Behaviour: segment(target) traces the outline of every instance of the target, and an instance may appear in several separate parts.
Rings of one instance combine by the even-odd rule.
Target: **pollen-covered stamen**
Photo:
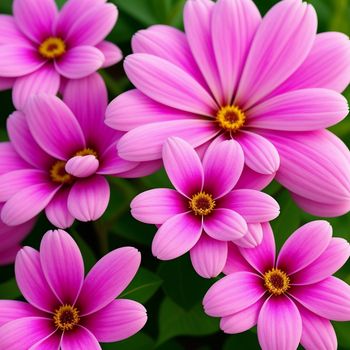
[[[66,331],[71,330],[80,322],[79,313],[78,309],[70,305],[66,304],[61,306],[57,309],[55,311],[53,317],[54,324],[56,328],[62,331]]]
[[[41,56],[47,59],[54,59],[59,57],[63,55],[66,51],[66,45],[64,41],[61,38],[57,37],[50,37],[46,39],[45,39],[40,45],[38,50]]]
[[[72,183],[74,179],[72,175],[68,174],[65,169],[66,162],[65,161],[57,160],[52,166],[50,170],[50,176],[52,181],[58,183],[64,184],[68,184]]]
[[[269,292],[274,295],[280,295],[285,293],[290,287],[290,279],[287,274],[283,271],[279,269],[273,268],[264,274],[264,285]]]
[[[98,155],[96,151],[91,148],[86,148],[80,151],[76,152],[75,156],[83,156],[92,155],[96,157],[97,159],[98,157]]]
[[[210,214],[214,209],[216,204],[211,194],[207,194],[207,193],[202,191],[198,193],[193,195],[189,202],[189,206],[191,210],[196,214],[194,215],[199,215],[204,216]]]
[[[225,130],[226,131],[235,132],[237,131],[244,126],[246,118],[246,117],[243,111],[238,107],[234,105],[226,105],[228,106],[221,107],[216,116],[216,120],[221,128]]]

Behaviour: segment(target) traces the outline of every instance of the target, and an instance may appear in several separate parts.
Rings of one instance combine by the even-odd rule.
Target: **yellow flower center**
[[[57,37],[50,37],[46,39],[40,44],[38,51],[39,50],[41,56],[47,59],[54,59],[59,57],[63,55],[66,51],[66,45],[64,41],[61,38]]]
[[[82,150],[77,152],[75,155],[76,156],[83,156],[92,155],[96,157],[97,159],[97,152],[91,148],[86,148]]]
[[[285,293],[290,287],[290,279],[287,274],[283,271],[279,269],[273,268],[264,274],[264,285],[269,292],[274,295],[280,295]]]
[[[245,123],[246,117],[243,111],[238,107],[234,105],[228,105],[220,108],[216,116],[216,120],[221,128],[225,130],[225,131],[234,132],[238,131],[239,129],[243,127]]]
[[[205,216],[211,213],[215,207],[216,204],[214,199],[213,199],[211,194],[207,194],[207,193],[202,191],[198,193],[192,196],[192,197],[189,201],[189,206],[192,211],[197,215]]]
[[[65,161],[57,160],[53,165],[50,170],[50,176],[52,181],[58,183],[65,184],[69,184],[73,182],[73,176],[67,173],[65,169],[66,162]]]
[[[80,320],[79,315],[79,311],[75,307],[66,304],[61,306],[57,309],[55,311],[53,317],[54,324],[56,328],[62,331],[66,331],[71,330],[78,324]]]

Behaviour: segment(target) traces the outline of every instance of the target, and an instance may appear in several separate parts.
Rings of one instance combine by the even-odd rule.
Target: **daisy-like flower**
[[[209,0],[187,0],[184,11],[184,21],[185,33],[168,26],[154,26],[138,32],[132,40],[133,54],[127,57],[124,64],[127,75],[136,88],[117,97],[109,106],[106,116],[106,123],[116,129],[129,132],[118,142],[118,150],[121,157],[129,160],[140,161],[160,159],[163,142],[170,136],[180,137],[197,147],[212,141],[219,135],[235,139],[243,148],[246,166],[266,183],[266,177],[273,178],[275,174],[278,181],[292,192],[295,199],[304,210],[322,216],[336,216],[350,211],[350,157],[348,148],[336,137],[324,129],[339,122],[348,114],[347,100],[339,93],[349,84],[350,70],[350,43],[345,35],[338,33],[324,33],[316,35],[317,19],[313,7],[299,0],[282,0],[270,10],[263,19],[252,0],[219,0],[215,3]]]
[[[30,247],[24,247],[17,255],[15,265],[16,280],[19,288],[28,303],[19,301],[7,300],[0,300],[0,348],[8,350],[33,349],[90,350],[101,349],[99,342],[115,342],[129,337],[136,333],[143,327],[147,320],[146,309],[137,302],[126,299],[116,299],[133,279],[139,267],[141,259],[140,253],[134,247],[125,247],[114,250],[97,262],[84,279],[84,264],[79,248],[69,234],[61,230],[47,232],[41,241],[40,252]]]
[[[239,333],[249,329],[257,324],[259,342],[263,350],[296,350],[299,343],[307,350],[316,349],[337,350],[336,334],[330,321],[350,321],[350,286],[332,275],[346,262],[350,255],[350,245],[346,240],[339,238],[332,238],[332,227],[325,221],[314,221],[303,226],[293,233],[285,243],[276,259],[274,236],[268,223],[263,224],[264,236],[262,244],[253,249],[238,248],[233,245],[230,246],[227,263],[224,270],[228,275],[217,282],[209,289],[203,301],[205,311],[208,315],[221,318],[220,328],[227,333]]]
[[[59,13],[54,0],[13,0],[13,16],[5,15],[0,15],[0,77],[16,78],[13,85],[13,101],[17,109],[23,108],[29,96],[41,92],[56,94],[63,79],[75,79],[88,76],[102,67],[110,66],[121,60],[122,56],[120,49],[112,43],[104,40],[115,24],[118,16],[117,8],[112,4],[94,0],[68,0]],[[0,79],[0,88],[3,87]]]
[[[12,143],[4,143],[11,148],[11,152],[5,147],[0,148],[0,153],[8,170],[0,176],[0,202],[5,202],[1,212],[2,221],[8,225],[19,225],[33,218],[45,209],[46,215],[53,225],[62,228],[69,227],[75,219],[83,221],[96,220],[103,214],[109,202],[110,190],[105,175],[120,176],[140,176],[154,169],[151,164],[138,166],[137,162],[125,161],[118,156],[114,146],[123,133],[109,128],[102,122],[107,104],[107,90],[101,77],[96,73],[88,77],[68,82],[64,92],[64,102],[52,95],[33,96],[24,113],[17,111],[10,116],[7,123],[7,130]]]
[[[198,274],[207,278],[216,276],[223,270],[227,257],[228,242],[232,242],[245,247],[253,247],[259,244],[263,237],[261,223],[269,221],[277,217],[279,213],[278,203],[270,196],[259,191],[248,189],[234,189],[243,169],[244,159],[242,150],[234,140],[218,142],[210,146],[206,152],[202,163],[198,155],[191,145],[179,138],[171,138],[164,144],[163,155],[164,166],[170,179],[176,190],[163,188],[150,190],[139,194],[131,203],[131,213],[137,220],[147,223],[161,225],[153,240],[152,247],[153,254],[160,259],[165,260],[174,259],[190,251],[192,264]]]

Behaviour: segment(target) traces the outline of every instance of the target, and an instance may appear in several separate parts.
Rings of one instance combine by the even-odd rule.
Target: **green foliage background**
[[[129,245],[137,247],[142,253],[142,266],[135,279],[122,296],[140,301],[145,304],[148,311],[149,320],[142,332],[127,340],[118,343],[103,345],[103,349],[136,350],[173,350],[246,349],[250,350],[259,349],[255,330],[236,335],[226,335],[219,331],[218,320],[206,316],[202,310],[201,301],[205,292],[213,282],[198,277],[192,269],[188,256],[168,262],[160,262],[151,256],[150,245],[156,228],[136,221],[129,215],[129,202],[135,195],[150,188],[171,186],[162,170],[152,176],[135,180],[110,179],[112,193],[110,205],[102,219],[95,223],[77,224],[69,230],[77,241],[83,253],[87,270],[105,253],[118,247]],[[130,39],[137,30],[161,23],[182,28],[182,10],[185,0],[111,0],[118,6],[120,13],[118,23],[108,39],[121,46],[125,56],[130,52]],[[277,199],[281,207],[281,215],[272,223],[279,248],[288,236],[299,226],[316,218],[302,212],[292,201],[289,194],[276,183],[273,183],[265,190]],[[350,0],[310,0],[317,10],[319,21],[319,31],[341,31],[350,35]],[[128,90],[131,86],[123,72],[122,62],[110,69],[101,71],[109,90],[111,99],[121,92]],[[0,299],[22,299],[14,279],[13,266],[0,268]],[[5,125],[8,114],[12,112],[11,92],[0,92],[0,140],[7,140]],[[42,234],[53,227],[41,216],[32,234],[26,239],[25,244],[38,248]],[[342,217],[331,219],[335,235],[350,239],[350,213]],[[350,322],[335,323],[340,350],[350,350]],[[332,129],[350,147],[350,119],[348,118]],[[263,14],[278,0],[255,0]],[[11,13],[12,0],[0,0],[0,13]],[[337,274],[350,284],[350,262]],[[60,7],[66,0],[56,0]],[[350,88],[344,93],[350,98]]]

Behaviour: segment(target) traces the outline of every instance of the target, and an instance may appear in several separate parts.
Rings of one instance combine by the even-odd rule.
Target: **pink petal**
[[[46,279],[54,293],[63,304],[74,304],[78,296],[82,286],[84,278],[84,265],[82,256],[77,245],[71,236],[66,232],[62,230],[56,230],[54,231],[49,231],[43,236],[40,247],[40,259],[42,268]]]
[[[209,315],[215,317],[224,317],[241,311],[254,304],[264,295],[265,291],[260,277],[252,272],[241,272],[233,273],[221,279],[212,286],[210,288],[204,297],[203,302],[205,312]]]
[[[42,149],[54,157],[65,160],[70,158],[76,152],[85,148],[85,141],[83,133],[77,120],[68,107],[56,96],[44,95],[40,95],[32,98],[30,102],[27,104],[26,115],[28,123],[31,133]],[[41,117],[45,114],[45,118]]]
[[[129,284],[134,277],[140,265],[141,255],[139,251],[132,247],[124,247],[112,251],[99,260],[86,276],[77,304],[82,309],[81,316],[89,315],[97,311],[102,309],[113,301]]]
[[[151,161],[138,163],[135,167],[125,172],[121,173],[118,174],[119,177],[124,178],[135,178],[147,176],[152,174],[159,170],[162,166],[162,161],[160,160],[154,160],[156,161]]]
[[[203,162],[204,178],[204,188],[208,193],[212,194],[215,199],[219,198],[225,195],[230,191],[231,191],[237,182],[243,170],[244,162],[244,157],[243,152],[239,144],[233,140],[219,142],[209,147],[204,156]]]
[[[32,73],[16,79],[13,88],[13,102],[16,108],[20,110],[23,110],[27,102],[29,97],[41,93],[46,93],[56,95],[59,89],[60,83],[60,78],[59,74],[55,71],[51,65],[46,65]]]
[[[302,320],[298,309],[294,303],[286,295],[281,297],[271,297],[267,299],[261,309],[258,320],[258,336],[260,345],[263,350],[296,350],[301,339],[302,329]]]
[[[104,62],[102,66],[103,68],[112,66],[121,61],[123,57],[123,56],[122,52],[118,46],[108,41],[102,41],[94,47],[98,48],[103,54],[105,59]]]
[[[0,16],[0,44],[13,44],[13,43],[31,46],[31,43],[19,29],[13,16],[2,14]]]
[[[52,320],[47,318],[39,317],[28,317],[24,318],[20,318],[16,320],[10,322],[1,327],[0,328],[0,348],[8,350],[30,349],[33,345],[49,336],[49,335],[55,331]]]
[[[56,227],[64,229],[70,227],[74,221],[74,217],[70,213],[67,206],[68,197],[70,190],[69,188],[61,188],[56,194],[49,204],[46,206],[45,211],[48,220]]]
[[[277,266],[282,269],[288,274],[292,274],[297,272],[311,264],[324,252],[331,241],[332,237],[332,227],[328,222],[319,220],[320,221],[314,221],[304,225],[294,232],[287,240],[282,247],[277,260]]]
[[[25,168],[30,168],[30,165],[24,161],[16,151],[11,142],[0,142],[0,152],[1,156],[0,169],[0,175],[14,170],[17,170]]]
[[[270,196],[262,192],[254,190],[248,189],[237,189],[239,190],[234,190],[228,194],[220,200],[220,207],[228,208],[235,211],[244,217],[245,220],[249,223],[257,223],[270,221],[276,218],[279,214],[279,203]]]
[[[213,122],[208,120],[188,119],[186,120],[177,120],[146,124],[135,128],[122,137],[117,146],[119,154],[122,158],[135,161],[147,161],[161,159],[162,147],[166,140],[170,137],[179,137],[187,141],[195,148],[213,138],[218,132]]]
[[[21,247],[19,244],[12,244],[11,246],[4,251],[1,250],[0,253],[0,266],[5,266],[11,264],[15,261],[16,256]]]
[[[123,299],[118,299],[113,301],[108,305],[102,309],[88,316],[83,325],[92,332],[99,342],[116,342],[130,337],[140,331],[146,323],[147,319],[146,309],[139,303],[131,300]]]
[[[238,246],[245,248],[254,248],[260,244],[262,242],[263,238],[263,230],[261,224],[252,223],[247,225],[248,226],[248,230],[246,234],[241,238],[237,240],[233,242]]]
[[[124,64],[124,68],[128,77],[135,86],[144,94],[158,102],[174,108],[206,116],[210,116],[215,113],[218,107],[212,98],[204,88],[190,75],[182,69],[167,60],[148,54],[132,54],[125,59]]]
[[[263,223],[262,226],[264,235],[261,244],[253,249],[249,248],[248,249],[244,248],[240,248],[240,252],[244,258],[248,261],[249,264],[262,274],[274,267],[275,261],[275,242],[273,233],[271,227],[269,223]]]
[[[311,5],[307,5],[298,1],[282,1],[273,7],[265,16],[255,35],[242,75],[236,97],[235,103],[246,109],[250,107],[267,95],[283,82],[300,66],[307,56],[313,44],[315,38],[317,26],[317,17],[314,9]]]
[[[222,271],[225,265],[227,258],[227,243],[223,242],[213,239],[209,236],[203,233],[200,239],[190,251],[190,256],[192,264],[195,270],[201,277],[206,278],[212,278],[218,276]]]
[[[44,275],[40,261],[39,252],[30,247],[25,247],[19,251],[16,258],[15,267],[16,280],[19,288],[25,299],[33,306],[45,312],[52,313],[59,302],[57,298],[53,293]]]
[[[45,60],[41,58],[33,48],[26,46],[20,46],[11,44],[13,45],[1,45],[0,58],[0,76],[5,77],[18,77],[26,75],[31,73],[37,70],[45,64]]]
[[[267,139],[255,133],[248,131],[244,131],[239,134],[235,139],[239,142],[242,148],[244,153],[245,161],[246,165],[253,170],[261,174],[271,174],[275,173],[278,169],[280,165],[280,158],[278,152],[272,143]]]
[[[273,130],[300,131],[305,131],[322,129],[327,128],[338,123],[348,114],[348,107],[347,100],[340,94],[331,90],[323,89],[303,89],[284,93],[274,97],[256,106],[249,110],[249,115],[247,112],[248,124],[250,127],[254,127]]]
[[[178,192],[187,197],[190,197],[203,189],[203,168],[200,159],[198,155],[191,145],[182,139],[173,137],[170,137],[163,146],[163,160],[165,169],[170,180]]]
[[[324,318],[320,317],[304,308],[298,304],[298,308],[302,319],[302,334],[300,343],[305,349],[330,350],[337,350],[337,339],[336,334],[332,325],[330,321]]]
[[[237,272],[246,271],[255,273],[256,271],[247,261],[241,254],[239,249],[234,243],[230,242],[228,244],[228,248],[227,259],[223,272],[227,275]]]
[[[159,228],[152,242],[152,251],[153,255],[162,260],[170,260],[178,257],[184,254],[194,247],[201,235],[202,229],[201,220],[190,213],[183,213],[170,218]]]
[[[130,204],[132,217],[142,222],[152,224],[162,224],[171,217],[189,210],[186,206],[186,201],[176,190],[161,188],[146,191],[140,194],[133,199]]]
[[[56,332],[38,342],[32,346],[29,350],[55,350],[59,349],[61,341],[61,335],[60,333],[56,331]]]
[[[239,333],[244,332],[255,326],[257,323],[259,314],[262,306],[264,302],[264,298],[261,298],[255,303],[245,309],[241,311],[228,316],[223,317],[220,322],[220,328],[226,333],[231,334],[235,334]]]
[[[13,86],[16,79],[14,78],[5,78],[1,77],[0,80],[0,91],[2,91],[12,89]]]
[[[203,218],[203,226],[206,233],[213,238],[222,241],[234,241],[243,237],[247,233],[248,229],[247,224],[243,217],[234,211],[229,209],[219,208],[214,210],[211,214]]]
[[[65,169],[67,173],[79,178],[85,178],[95,174],[99,167],[99,162],[97,158],[93,155],[88,155],[84,156],[77,156],[70,158],[67,162],[65,166]]]
[[[61,346],[61,350],[74,350],[81,349],[98,350],[102,349],[94,335],[90,331],[84,327],[78,326],[74,332],[65,332],[62,337]]]
[[[332,276],[327,278],[322,281],[315,284],[302,286],[294,286],[290,294],[300,303],[305,307],[314,313],[329,320],[342,321],[348,321],[350,318],[350,287],[348,284],[337,278]]]
[[[276,174],[261,174],[256,172],[251,169],[246,165],[245,166],[241,176],[235,187],[237,189],[248,189],[246,188],[257,190],[259,191],[263,189],[274,179],[275,175]]]
[[[212,14],[211,30],[213,47],[221,83],[225,104],[230,104],[233,97],[239,81],[252,40],[261,22],[261,15],[252,0],[240,0],[236,1],[226,0],[221,0],[214,6]]]

